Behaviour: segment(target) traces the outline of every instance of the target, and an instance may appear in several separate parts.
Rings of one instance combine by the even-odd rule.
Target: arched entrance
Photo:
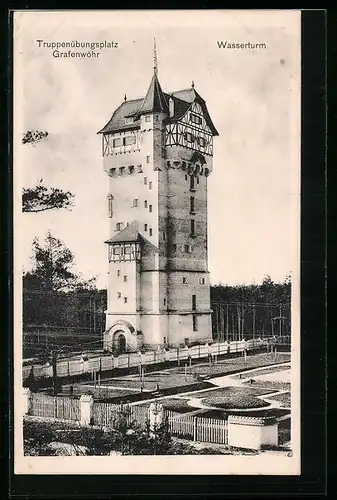
[[[116,353],[121,354],[126,352],[126,338],[124,332],[121,330],[119,330],[114,333],[113,342],[113,349]]]

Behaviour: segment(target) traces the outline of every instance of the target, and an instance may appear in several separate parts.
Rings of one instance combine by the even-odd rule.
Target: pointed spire
[[[195,86],[194,80],[192,80],[192,83],[191,86],[193,90]]]
[[[154,37],[154,48],[153,53],[154,69],[154,73],[157,77],[158,75],[158,64],[157,60],[156,45],[156,40]]]
[[[127,100],[127,95],[125,94],[124,98],[124,102],[128,101]]]

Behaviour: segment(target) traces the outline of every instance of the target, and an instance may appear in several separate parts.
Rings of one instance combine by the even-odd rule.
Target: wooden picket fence
[[[228,432],[227,421],[202,417],[174,412],[165,410],[165,416],[167,417],[170,431],[173,436],[201,442],[221,444],[228,444]],[[75,421],[80,421],[81,417],[80,410],[80,400],[76,398],[64,397],[55,397],[39,393],[32,393],[31,398],[29,414],[33,416]],[[139,426],[144,427],[148,419],[148,408],[144,406],[139,406],[117,405],[110,403],[95,401],[93,407],[93,424],[102,427],[112,427],[115,419],[120,416],[123,410],[129,426],[132,422],[136,422]]]
[[[228,432],[227,421],[209,418],[204,418],[165,410],[165,415],[168,419],[169,428],[172,435],[178,437],[195,441],[222,444],[228,444]],[[128,409],[125,414],[128,424],[135,422],[142,427],[146,424],[148,417],[148,410],[146,407],[138,406],[114,405],[110,403],[100,402],[94,402],[94,424],[99,426],[110,427],[113,423],[114,419],[120,415],[122,408]]]
[[[195,441],[219,444],[228,444],[228,430],[227,421],[223,420],[193,416],[187,414],[183,415],[171,411],[167,412],[170,431],[175,436]]]
[[[144,426],[147,420],[147,408],[143,407],[122,405],[117,405],[110,403],[98,402],[94,402],[93,413],[93,421],[94,425],[105,427],[111,427],[115,419],[120,416],[124,408],[125,411],[124,415],[127,419],[127,423],[129,426],[133,422],[137,422],[138,425]]]
[[[80,402],[78,398],[62,397],[55,397],[39,393],[32,393],[31,398],[29,414],[35,416],[40,417],[55,418],[65,420],[80,421]]]

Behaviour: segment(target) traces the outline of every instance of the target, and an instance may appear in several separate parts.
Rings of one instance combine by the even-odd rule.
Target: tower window
[[[131,135],[133,136],[128,136],[124,138],[124,142],[123,140],[125,146],[131,145],[136,143],[136,139],[135,135]]]
[[[190,199],[190,212],[193,213],[195,212],[195,200],[194,196],[191,196]]]
[[[124,275],[124,282],[127,282],[127,275]]]
[[[188,175],[186,173],[185,178],[186,182],[188,179]]]
[[[199,279],[199,284],[204,285],[205,283],[205,279],[206,278],[202,277],[200,278]]]
[[[197,177],[197,184],[199,184],[199,177]]]
[[[152,212],[152,206],[150,203],[149,208],[149,212]]]
[[[119,300],[121,297],[121,292],[118,292],[117,296]]]
[[[152,181],[150,181],[149,184],[149,189],[152,189]]]
[[[150,155],[146,156],[146,163],[150,163],[150,156],[148,156]]]
[[[144,202],[144,208],[147,208],[148,206],[148,202],[146,199]]]
[[[146,115],[145,118],[145,122],[150,122],[151,120],[151,116],[150,115]]]
[[[150,228],[149,231],[149,235],[152,236],[152,228]]]
[[[118,268],[117,273],[117,277],[120,277],[121,272]]]
[[[148,229],[148,224],[144,224],[144,231],[147,231]]]
[[[193,331],[198,331],[198,326],[197,315],[194,314],[192,317],[193,319]]]
[[[188,282],[186,277],[183,277],[182,280],[183,284],[187,284]]]
[[[184,247],[184,252],[187,253],[191,253],[192,249],[191,245],[187,244],[185,244]]]
[[[127,299],[128,301],[127,297],[124,297],[124,303],[127,303]]]
[[[138,207],[138,198],[134,198],[133,200],[132,198],[132,207]]]
[[[192,295],[192,310],[196,310],[196,295]]]
[[[165,296],[163,300],[164,306],[166,306],[166,300]]]
[[[109,194],[108,197],[108,214],[109,218],[112,218],[113,214],[113,198],[112,194]]]
[[[189,132],[185,132],[184,135],[185,140],[190,143],[194,142],[194,136]]]
[[[166,234],[167,233],[163,232],[163,239],[165,242],[166,238]]]
[[[195,190],[195,179],[194,175],[191,175],[190,178],[190,189],[191,191]]]
[[[147,185],[148,181],[147,177],[144,177],[144,185]]]
[[[191,236],[195,236],[195,220],[191,219],[190,222],[190,226]]]
[[[123,224],[123,222],[117,222],[116,225],[116,231],[121,231]]]

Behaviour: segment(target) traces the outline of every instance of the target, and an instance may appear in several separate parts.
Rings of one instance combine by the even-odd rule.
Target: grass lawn
[[[195,398],[199,398],[201,399],[209,396],[213,396],[226,398],[231,397],[235,397],[242,394],[247,395],[251,397],[259,396],[271,393],[274,391],[262,388],[257,388],[243,387],[245,388],[235,386],[231,387],[220,387],[216,389],[211,390],[203,391],[199,393],[187,393],[183,395]]]
[[[252,383],[249,381],[242,383],[245,387],[247,386],[255,388],[268,389],[272,390],[274,392],[275,390],[275,392],[279,390],[288,390],[290,391],[291,386],[289,382],[272,381],[253,379],[252,377]]]
[[[265,374],[280,372],[291,369],[290,365],[284,365],[280,366],[274,366],[263,369],[257,371],[244,373],[240,378],[240,375],[233,375],[233,379],[237,380],[250,377],[254,378],[254,376],[267,375]]]
[[[286,392],[288,393],[285,393],[277,395],[270,397],[270,400],[274,400],[279,402],[281,403],[283,407],[285,407],[289,408],[291,405],[291,396],[290,392]]]
[[[194,407],[187,404],[187,399],[177,398],[169,398],[171,399],[167,399],[159,400],[158,402],[163,405],[164,409],[175,412],[182,413],[187,413],[192,412],[198,409]],[[144,406],[148,407],[151,403],[146,403],[139,406]]]
[[[144,389],[151,391],[155,391],[158,384],[159,386],[159,390],[169,388],[189,385],[197,382],[196,378],[191,374],[189,374],[185,377],[185,373],[163,372],[152,372],[144,375]],[[140,389],[141,383],[139,376],[133,375],[117,378],[110,379],[104,381],[103,385],[108,385],[129,388]]]

